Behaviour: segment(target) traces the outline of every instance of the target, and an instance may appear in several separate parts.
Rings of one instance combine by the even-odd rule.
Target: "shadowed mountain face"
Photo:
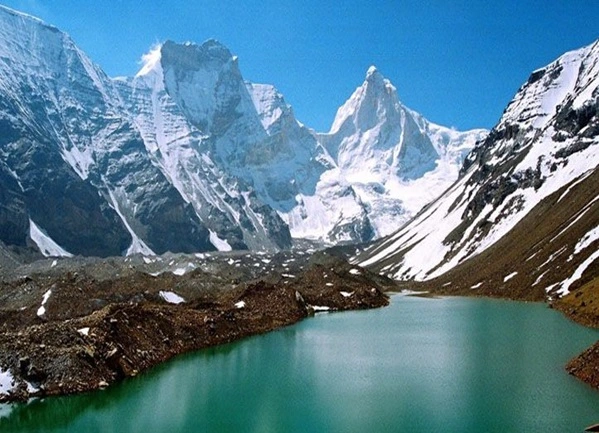
[[[417,217],[394,234],[372,246],[355,260],[363,265],[370,266],[398,279],[425,280],[448,291],[512,296],[514,292],[528,291],[517,296],[539,299],[564,295],[593,276],[593,264],[598,257],[597,248],[599,216],[597,205],[599,194],[597,183],[599,157],[599,42],[584,48],[567,53],[546,67],[534,72],[509,104],[499,122],[484,141],[479,142],[466,159],[460,178],[445,194],[425,208]]]

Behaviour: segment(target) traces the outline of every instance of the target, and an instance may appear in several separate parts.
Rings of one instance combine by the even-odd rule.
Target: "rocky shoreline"
[[[570,319],[584,326],[595,328],[599,328],[599,277],[586,282],[587,283],[575,288],[570,294],[554,302],[551,306],[560,311]],[[595,388],[599,390],[599,341],[592,346],[568,362],[565,369],[574,376]]]
[[[349,264],[341,258],[326,254],[280,253],[275,255],[232,253],[194,256],[182,256],[150,259],[142,257],[79,263],[68,260],[61,261],[60,266],[70,268],[68,272],[56,271],[57,263],[48,263],[30,274],[2,282],[1,299],[6,301],[0,311],[0,402],[22,401],[32,397],[71,394],[103,388],[126,377],[135,375],[180,354],[266,332],[295,323],[319,311],[328,311],[373,308],[389,305],[386,292],[394,289],[394,282]],[[164,270],[148,274],[146,268],[156,266],[159,259]],[[179,269],[185,261],[185,273]]]

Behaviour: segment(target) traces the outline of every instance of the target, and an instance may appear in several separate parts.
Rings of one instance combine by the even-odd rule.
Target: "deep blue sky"
[[[373,63],[396,86],[402,102],[434,122],[463,129],[475,127],[492,127],[513,95],[534,69],[544,66],[566,51],[589,44],[599,37],[599,0],[505,0],[496,2],[468,0],[428,1],[424,0],[384,1],[347,0],[331,2],[320,0],[184,0],[180,1],[158,0],[0,0],[5,5],[37,16],[69,33],[82,49],[111,76],[136,74],[141,56],[155,43],[166,40],[202,42],[210,37],[220,40],[239,56],[242,73],[250,81],[274,84],[294,108],[299,120],[320,131],[328,131],[337,109],[363,81],[367,68]]]

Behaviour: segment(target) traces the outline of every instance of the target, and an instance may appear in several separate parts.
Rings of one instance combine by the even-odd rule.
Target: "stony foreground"
[[[373,308],[388,305],[388,299],[384,292],[394,288],[393,282],[327,254],[280,253],[275,255],[230,253],[212,255],[121,258],[101,261],[86,259],[38,263],[18,270],[17,274],[3,282],[0,296],[0,401],[24,400],[33,396],[62,395],[98,389],[129,376],[133,376],[178,354],[228,342],[295,323],[317,311]]]

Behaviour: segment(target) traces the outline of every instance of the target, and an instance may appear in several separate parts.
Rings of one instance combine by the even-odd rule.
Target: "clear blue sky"
[[[192,41],[200,43],[209,38],[220,40],[239,56],[242,73],[250,81],[274,84],[294,108],[299,120],[320,131],[328,130],[337,109],[363,81],[367,68],[373,63],[396,86],[402,102],[434,122],[463,129],[475,127],[492,127],[515,92],[533,70],[545,65],[566,51],[589,44],[599,37],[599,0],[509,0],[499,1],[457,0],[438,1],[294,0],[144,0],[0,0],[5,5],[37,16],[69,33],[82,49],[111,76],[136,74],[141,56],[154,43],[170,39],[177,42]]]

